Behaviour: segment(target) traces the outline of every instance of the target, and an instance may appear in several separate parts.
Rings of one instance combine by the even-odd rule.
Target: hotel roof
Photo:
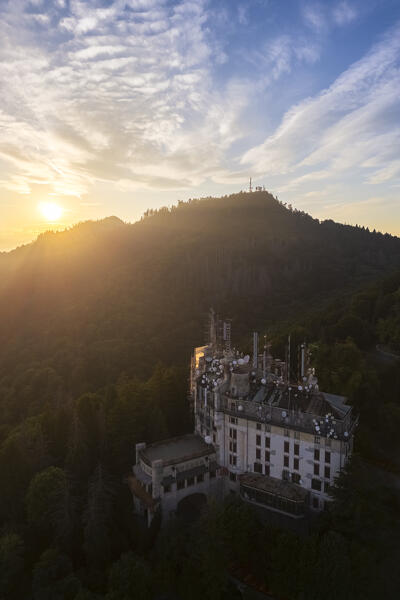
[[[150,465],[153,461],[162,459],[165,466],[175,464],[215,453],[215,450],[212,444],[207,444],[201,436],[194,434],[188,434],[181,436],[172,438],[149,445],[140,451],[140,455],[143,460]]]

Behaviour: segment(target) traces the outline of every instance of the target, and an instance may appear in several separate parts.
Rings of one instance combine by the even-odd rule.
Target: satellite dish
[[[349,437],[347,436],[349,435],[347,431],[345,431],[344,434],[345,437]]]
[[[233,362],[233,365],[236,365],[237,363],[237,362],[235,359]]]
[[[208,357],[210,356],[206,357],[206,359],[204,359],[208,362],[211,362],[213,360],[212,357]]]
[[[266,384],[266,379],[262,378],[261,380],[261,384],[264,385]]]
[[[256,374],[255,371],[252,371],[251,374],[253,376],[257,375]]]
[[[304,390],[303,389],[303,388],[300,384],[298,387],[299,392],[300,391]]]
[[[247,364],[249,362],[250,358],[250,357],[249,355],[245,355],[244,359],[243,359],[245,364]]]
[[[286,411],[282,411],[282,416],[284,419],[287,415]]]
[[[211,444],[211,440],[212,441],[210,436],[205,436],[204,440],[207,444]]]
[[[239,365],[243,365],[244,363],[244,359],[240,358],[238,361],[238,363]]]
[[[243,409],[243,407],[240,403],[238,406],[238,411],[242,411]]]

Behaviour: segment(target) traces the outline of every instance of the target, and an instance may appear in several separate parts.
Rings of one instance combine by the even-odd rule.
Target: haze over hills
[[[34,588],[34,598],[50,598],[56,585],[62,599],[126,597],[126,581],[132,579],[132,595],[150,600],[169,590],[174,597],[187,598],[198,585],[197,599],[234,598],[225,578],[232,564],[245,564],[278,598],[323,597],[328,586],[333,599],[397,598],[398,584],[391,574],[396,573],[399,532],[398,491],[400,404],[400,372],[396,355],[400,353],[400,239],[328,221],[320,223],[308,215],[284,206],[266,192],[197,200],[147,214],[140,222],[128,226],[114,216],[99,222],[85,222],[65,232],[43,234],[34,243],[0,255],[0,523],[4,533],[0,537],[0,584],[17,600]],[[334,489],[336,501],[316,532],[304,539],[284,531],[272,530],[235,503],[209,509],[198,525],[157,534],[157,527],[144,530],[134,515],[130,494],[124,478],[134,462],[135,442],[152,442],[192,431],[187,382],[189,357],[193,346],[203,342],[205,319],[210,305],[233,322],[233,342],[247,343],[252,329],[272,333],[273,350],[280,357],[289,331],[294,348],[307,338],[322,389],[347,396],[361,418],[356,438],[357,455]],[[193,538],[199,542],[193,559]]]
[[[168,364],[187,364],[191,345],[202,342],[205,313],[212,304],[218,312],[234,319],[234,335],[244,335],[255,326],[265,330],[276,318],[293,317],[369,282],[400,266],[400,239],[359,228],[326,221],[322,222],[283,205],[267,192],[255,192],[179,203],[177,207],[148,212],[140,222],[126,225],[114,216],[97,222],[84,222],[64,232],[43,234],[33,243],[0,256],[1,370],[13,362],[13,351],[24,345],[26,363],[52,357],[57,370],[74,372],[73,365],[83,353],[92,364],[105,366],[89,378],[88,388],[112,381],[119,371],[140,376],[151,372],[154,361],[160,360]],[[66,338],[75,344],[73,354],[66,359],[63,345]]]

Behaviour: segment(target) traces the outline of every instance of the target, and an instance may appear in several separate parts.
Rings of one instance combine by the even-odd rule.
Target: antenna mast
[[[253,366],[254,370],[257,370],[258,366],[258,332],[254,332],[253,335]]]
[[[264,335],[264,341],[263,358],[263,377],[265,380],[266,376],[266,352],[267,348],[266,341],[266,335]]]
[[[251,193],[253,191],[252,186],[252,179],[250,176],[249,185],[249,192]]]

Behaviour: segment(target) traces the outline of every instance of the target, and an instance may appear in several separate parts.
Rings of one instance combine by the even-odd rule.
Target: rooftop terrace
[[[152,444],[141,450],[140,455],[145,462],[150,465],[153,461],[162,459],[165,465],[175,464],[215,453],[215,449],[211,444],[207,444],[201,436],[194,434],[187,434],[182,436],[172,438]]]

